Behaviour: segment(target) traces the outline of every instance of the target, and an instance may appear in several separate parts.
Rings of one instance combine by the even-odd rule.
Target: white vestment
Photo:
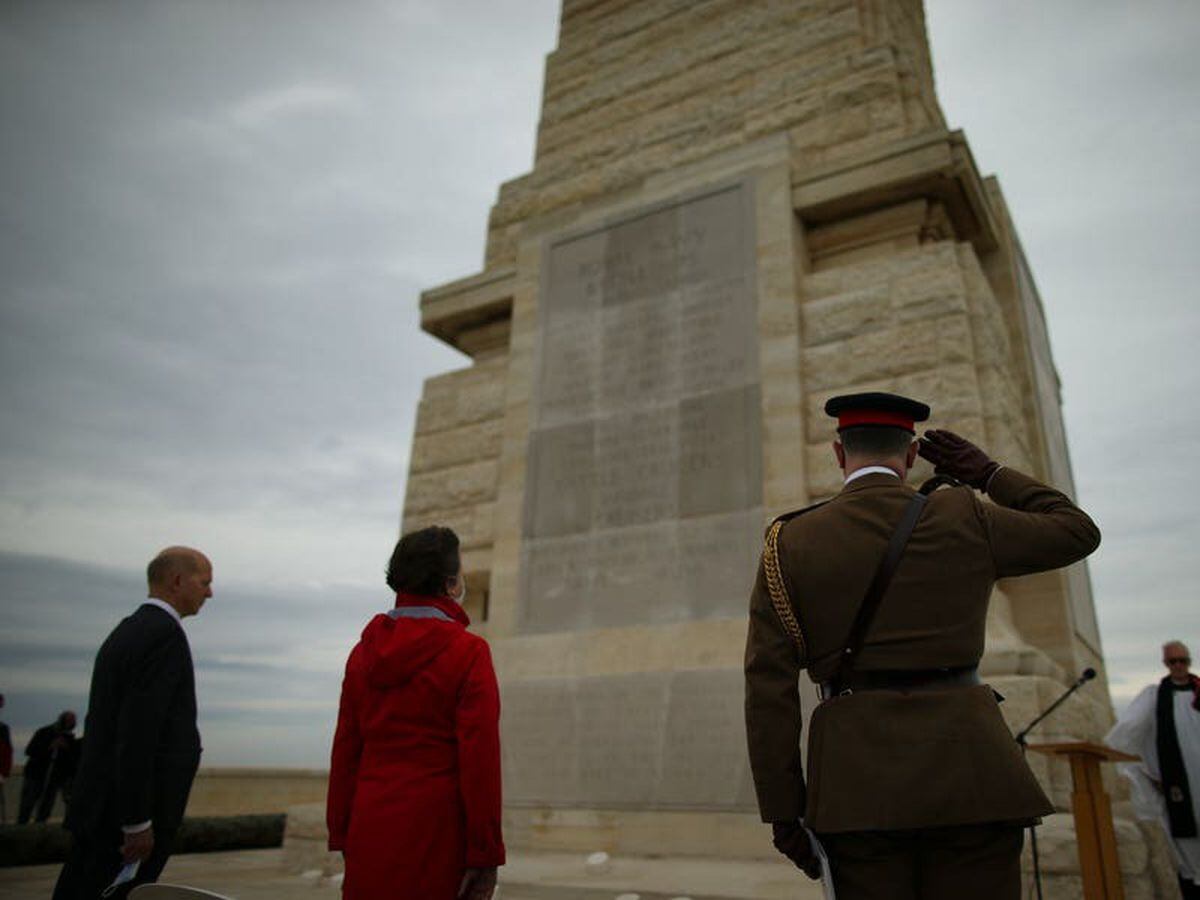
[[[1200,884],[1200,837],[1184,838],[1171,838],[1165,801],[1154,783],[1161,782],[1156,740],[1156,712],[1158,685],[1154,684],[1140,692],[1103,741],[1112,748],[1140,756],[1141,762],[1119,764],[1118,771],[1130,781],[1132,801],[1138,818],[1161,822],[1174,852],[1181,877]],[[1173,691],[1175,728],[1188,781],[1195,819],[1200,824],[1200,712],[1192,708],[1193,695],[1190,689]]]

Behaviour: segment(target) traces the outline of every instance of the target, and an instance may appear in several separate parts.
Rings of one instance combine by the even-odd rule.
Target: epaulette
[[[778,544],[779,533],[786,523],[799,516],[825,505],[823,502],[777,516],[767,530],[764,541],[763,560],[764,575],[769,596],[783,628],[796,645],[801,666],[807,662],[807,650],[806,643],[802,630],[794,612],[783,578],[779,559]]]
[[[806,507],[784,513],[776,517],[768,527],[767,531],[768,535],[773,527],[784,524],[801,515],[812,511],[826,504],[829,500],[825,500]]]

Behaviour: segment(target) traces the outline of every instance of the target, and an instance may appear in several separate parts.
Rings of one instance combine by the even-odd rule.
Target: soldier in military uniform
[[[991,460],[981,449],[948,431],[928,431],[918,443],[913,426],[930,415],[927,405],[891,394],[870,393],[833,398],[825,411],[838,419],[838,438],[833,448],[846,479],[842,491],[827,502],[779,517],[770,527],[751,603],[745,662],[748,743],[761,818],[773,826],[775,846],[814,878],[821,870],[802,822],[815,832],[828,853],[838,900],[1019,899],[1023,827],[1054,811],[1018,750],[998,708],[999,697],[978,678],[989,598],[997,579],[1059,568],[1089,555],[1101,540],[1097,526],[1065,494]],[[821,687],[822,698],[811,716],[806,786],[799,748],[801,721],[798,676],[804,668]],[[904,482],[918,452],[957,485],[918,492]],[[897,561],[879,588],[881,562],[898,541]],[[859,623],[858,613],[870,593],[876,595],[875,613]],[[895,535],[905,517],[915,522],[906,543]],[[854,649],[855,622],[862,635]]]

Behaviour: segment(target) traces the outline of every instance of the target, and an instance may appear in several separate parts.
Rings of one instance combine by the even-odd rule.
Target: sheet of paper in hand
[[[140,867],[140,861],[134,861],[123,866],[112,883],[102,892],[101,897],[105,898],[113,896],[121,886],[131,881],[135,878]]]
[[[806,827],[806,831],[812,844],[814,852],[820,862],[821,868],[821,883],[825,900],[836,900],[836,896],[828,857],[823,847],[814,832]]]

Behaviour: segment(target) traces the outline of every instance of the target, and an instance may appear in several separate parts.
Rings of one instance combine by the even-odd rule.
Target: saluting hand
[[[468,868],[465,872],[457,896],[461,900],[491,900],[497,883],[497,867],[487,867],[483,868]]]
[[[979,490],[984,490],[989,479],[999,467],[984,451],[969,441],[950,431],[931,428],[919,441],[919,455],[933,464],[936,474],[950,476]]]
[[[799,822],[786,822],[782,823],[772,823],[774,847],[787,857],[810,878],[815,880],[821,878],[821,865],[813,850],[812,844],[807,832]]]

